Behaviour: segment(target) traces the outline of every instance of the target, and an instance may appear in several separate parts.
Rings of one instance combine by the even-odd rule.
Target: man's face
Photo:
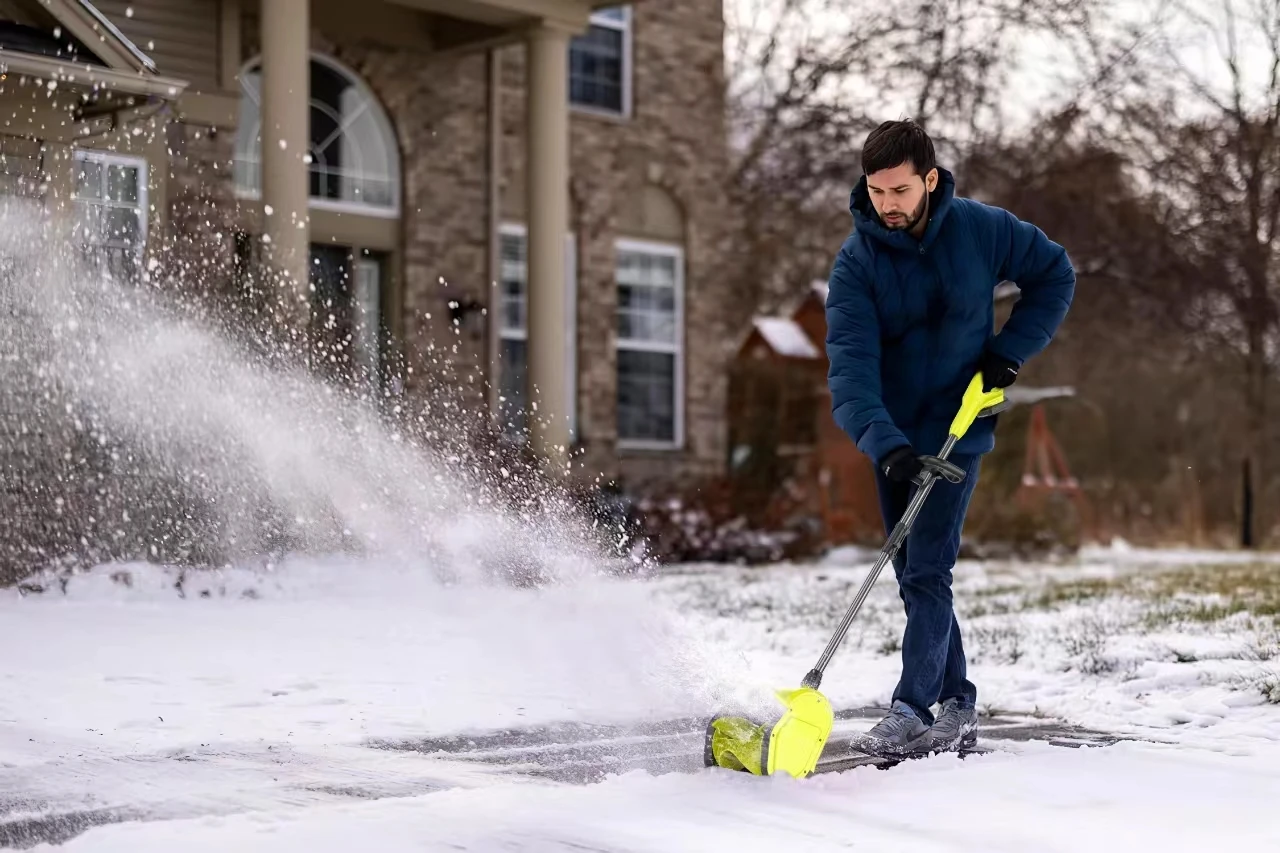
[[[887,228],[894,230],[910,230],[920,221],[926,210],[927,196],[937,185],[938,173],[936,168],[932,169],[922,178],[909,161],[897,166],[868,174],[868,190],[873,206]]]

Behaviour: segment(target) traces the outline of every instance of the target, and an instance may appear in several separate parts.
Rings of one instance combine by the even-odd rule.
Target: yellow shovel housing
[[[885,565],[896,555],[937,478],[942,477],[955,484],[964,480],[964,470],[946,461],[952,449],[977,418],[997,414],[1008,406],[1002,389],[984,390],[980,372],[970,381],[943,447],[937,457],[923,456],[924,469],[916,480],[919,487],[825,649],[816,666],[803,679],[801,688],[776,690],[781,707],[778,717],[763,723],[744,715],[724,714],[712,718],[707,725],[704,752],[704,765],[759,775],[784,774],[798,779],[814,773],[834,725],[834,712],[828,699],[818,689],[826,668]]]

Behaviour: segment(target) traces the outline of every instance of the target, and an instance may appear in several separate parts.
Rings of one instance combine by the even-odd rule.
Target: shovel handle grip
[[[964,394],[961,405],[950,427],[949,434],[959,440],[967,431],[977,418],[991,416],[1004,410],[1009,406],[1003,388],[994,388],[989,391],[984,391],[982,374],[978,371],[971,380]]]
[[[919,460],[924,467],[914,480],[917,485],[924,485],[927,478],[939,476],[953,484],[959,484],[965,479],[966,473],[964,469],[938,456],[920,456]]]

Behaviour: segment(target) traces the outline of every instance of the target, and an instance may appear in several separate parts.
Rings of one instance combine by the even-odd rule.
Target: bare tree
[[[1122,106],[1123,127],[1119,137],[1146,184],[1172,256],[1165,263],[1177,265],[1184,274],[1163,279],[1151,275],[1137,283],[1159,298],[1205,352],[1228,355],[1236,367],[1228,377],[1242,397],[1247,422],[1239,444],[1244,479],[1242,545],[1255,545],[1253,490],[1262,480],[1270,382],[1280,329],[1280,0],[1194,0],[1170,5],[1149,85]]]
[[[999,143],[1007,134],[1008,105],[1019,100],[1009,87],[1019,65],[1033,64],[1044,77],[1042,57],[1025,57],[1018,50],[1027,43],[1057,50],[1072,75],[1053,81],[1054,101],[1021,103],[1023,118],[1061,109],[1064,102],[1077,104],[1098,91],[1106,73],[1122,56],[1097,38],[1100,0],[904,0],[892,4],[864,0],[758,0],[731,8],[729,49],[731,121],[736,152],[732,182],[744,219],[744,315],[733,322],[744,323],[750,311],[768,309],[828,271],[834,249],[849,231],[848,192],[860,173],[858,152],[867,131],[884,119],[909,115],[930,129],[946,162],[956,162],[974,148]]]
[[[1063,114],[1009,144],[977,150],[961,165],[970,182],[982,185],[985,198],[1036,224],[1068,249],[1077,273],[1076,299],[1052,347],[1028,366],[1024,380],[1032,385],[1073,385],[1078,391],[1073,401],[1053,406],[1050,415],[1073,469],[1088,493],[1097,532],[1165,542],[1171,536],[1203,544],[1205,536],[1231,535],[1236,468],[1224,465],[1220,435],[1242,422],[1238,403],[1213,382],[1221,370],[1199,340],[1189,337],[1183,307],[1201,274],[1182,259],[1177,236],[1168,230],[1160,204],[1134,176],[1129,158],[1076,115]],[[1007,505],[1014,505],[1023,465],[1023,414],[1013,414],[984,474]],[[1049,508],[1035,523],[1053,523],[1055,511]],[[1009,519],[996,515],[996,530]]]

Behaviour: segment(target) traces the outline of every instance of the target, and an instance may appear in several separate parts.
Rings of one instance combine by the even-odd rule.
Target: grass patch
[[[1029,610],[1051,610],[1066,605],[1073,605],[1108,597],[1122,591],[1122,582],[1116,579],[1102,578],[1081,578],[1061,581],[1050,581],[1043,585],[1029,584],[996,586],[976,590],[968,594],[978,600],[965,608],[967,617],[974,618],[989,615],[998,615]]]
[[[971,660],[975,662],[981,661],[1016,665],[1026,654],[1020,627],[1016,625],[1004,625],[995,627],[978,626],[971,630],[965,646]]]
[[[1183,567],[1169,571],[1133,576],[1131,580],[1146,589],[1152,596],[1160,598],[1183,594],[1219,597],[1229,602],[1233,613],[1237,610],[1247,610],[1254,615],[1275,616],[1280,613],[1280,567],[1267,564],[1241,564]]]
[[[1212,624],[1243,613],[1271,620],[1280,626],[1280,566],[1262,563],[1240,564],[1206,564],[1142,570],[1107,578],[1080,578],[1020,586],[1004,585],[976,591],[977,601],[965,608],[971,618],[1017,611],[1034,610],[1048,611],[1116,596],[1127,597],[1152,604],[1142,623],[1150,631],[1183,624]]]
[[[1063,605],[1076,605],[1095,599],[1104,598],[1117,593],[1119,584],[1116,579],[1086,578],[1051,584],[1037,595],[1027,600],[1027,606],[1032,609],[1047,610]]]
[[[977,619],[987,616],[998,616],[1025,609],[1019,602],[999,599],[989,601],[981,600],[972,604],[967,604],[964,597],[957,597],[956,606],[964,619]]]
[[[1200,600],[1187,600],[1158,605],[1143,615],[1143,627],[1150,631],[1160,630],[1190,623],[1213,624],[1232,617],[1240,613],[1247,613],[1251,611],[1246,603],[1238,600],[1225,603]]]
[[[1200,566],[1182,568],[1172,571],[1136,576],[1129,581],[1135,592],[1153,600],[1155,605],[1145,618],[1143,623],[1151,630],[1186,624],[1212,624],[1244,614],[1280,625],[1280,567],[1263,564],[1242,564],[1238,565]]]
[[[902,651],[901,638],[897,633],[888,633],[876,650],[883,656],[890,656],[898,653]]]
[[[1280,673],[1271,673],[1258,680],[1257,686],[1264,698],[1269,704],[1280,705]]]
[[[1091,614],[1076,620],[1059,631],[1059,639],[1064,649],[1073,661],[1073,667],[1088,675],[1101,675],[1115,672],[1119,662],[1107,653],[1108,639],[1117,632],[1116,626],[1107,623]]]

